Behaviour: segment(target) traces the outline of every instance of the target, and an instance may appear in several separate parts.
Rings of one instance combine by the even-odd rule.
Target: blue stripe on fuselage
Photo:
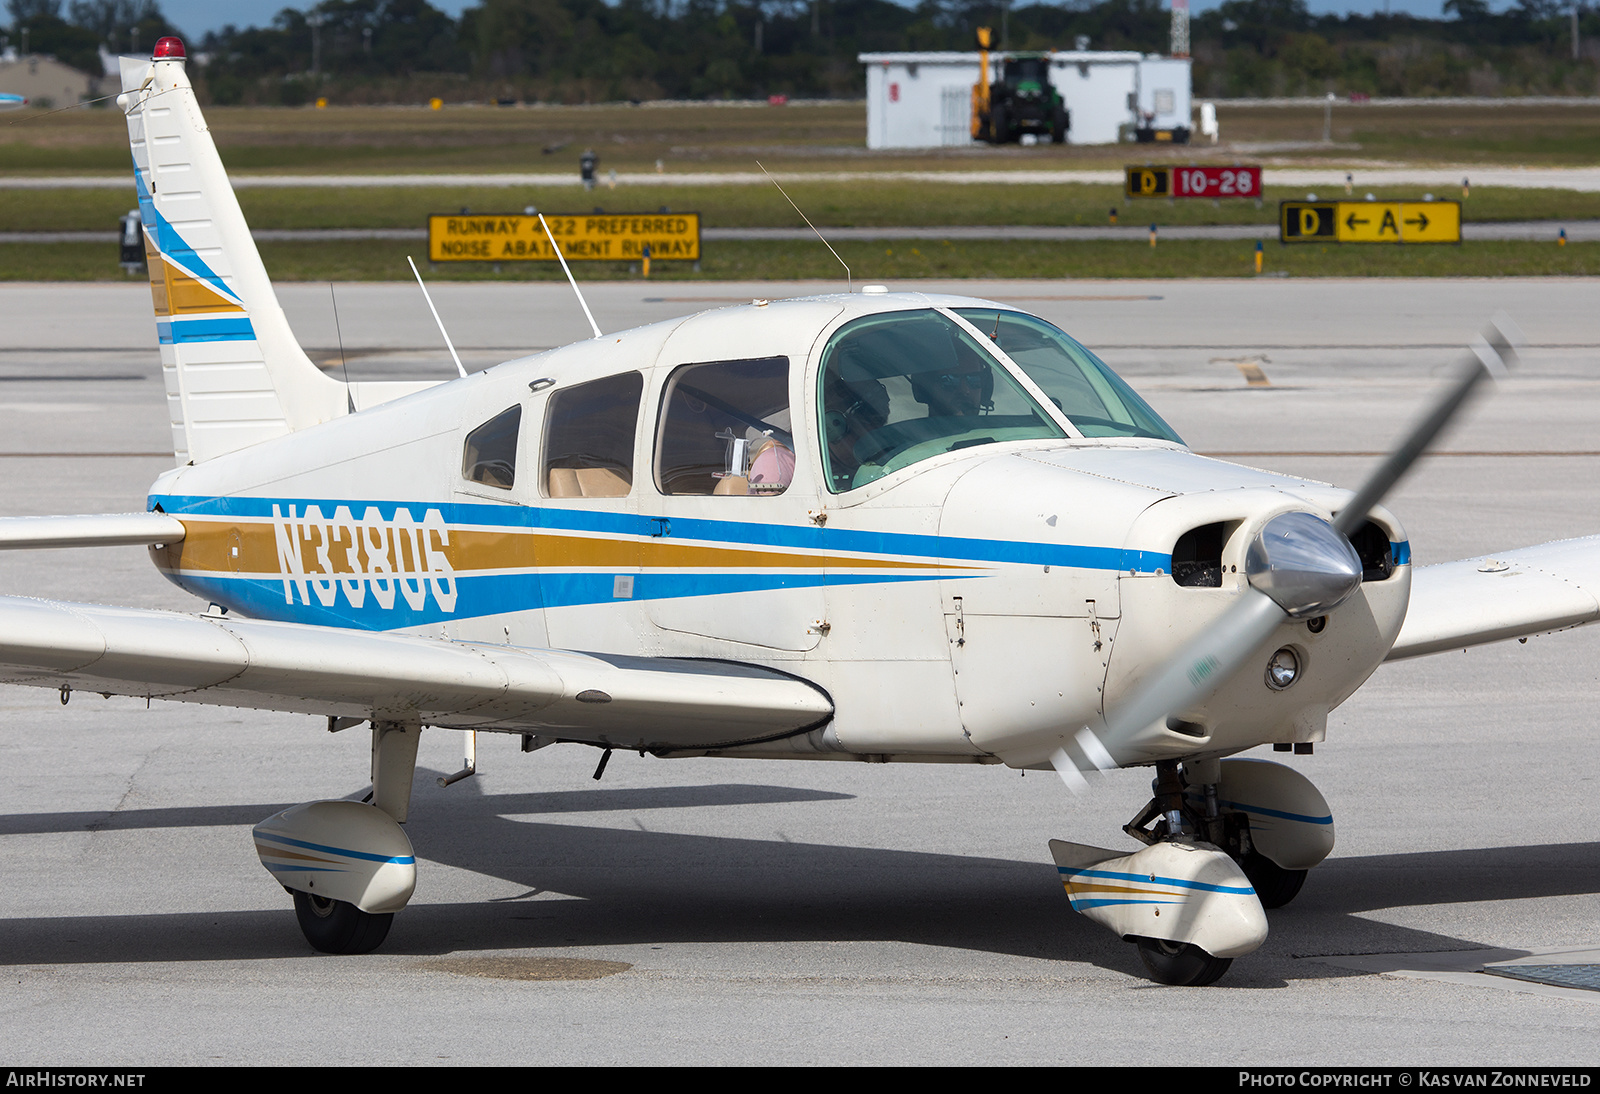
[[[821,552],[845,552],[967,562],[993,562],[1120,571],[1141,574],[1170,571],[1171,554],[1116,548],[825,528],[589,511],[556,507],[337,499],[268,499],[248,497],[201,497],[150,495],[148,503],[172,515],[271,518],[274,504],[285,514],[291,504],[302,514],[307,504],[318,505],[325,514],[342,505],[357,513],[374,504],[385,519],[392,519],[396,507],[437,509],[450,526],[482,525],[512,529],[573,531],[651,538],[665,519],[670,525],[670,538],[726,545],[753,545]]]
[[[309,604],[300,601],[297,587],[293,592],[293,603],[288,602],[281,579],[248,578],[214,573],[184,573],[177,582],[194,594],[249,617],[364,630],[392,630],[454,620],[549,607],[565,607],[786,589],[936,580],[940,574],[866,574],[676,573],[634,572],[633,596],[619,600],[615,595],[615,573],[530,573],[453,575],[457,597],[452,611],[442,611],[434,595],[424,595],[421,609],[413,609],[397,588],[391,608],[380,608],[370,586],[365,590],[363,608],[353,608],[343,590],[336,590],[331,605],[324,605],[312,590]]]
[[[909,582],[983,576],[928,569],[911,572],[873,569],[884,556],[966,565],[993,562],[1151,573],[1170,567],[1170,556],[1105,548],[831,529],[671,517],[670,539],[720,547],[750,545],[828,554],[862,553],[861,573],[853,573],[848,559],[833,568],[796,570],[775,559],[772,568],[621,568],[589,572],[566,570],[405,574],[413,595],[408,602],[396,576],[381,606],[374,591],[374,575],[307,574],[290,577],[188,571],[172,578],[190,592],[253,617],[366,629],[386,630],[522,610],[612,603],[619,599],[657,600],[747,592]],[[664,518],[561,508],[482,504],[351,501],[150,495],[150,505],[177,517],[273,519],[273,511],[304,514],[309,503],[328,515],[345,506],[354,514],[376,507],[382,520],[393,520],[399,508],[415,514],[437,510],[446,525],[586,533],[643,543],[661,528]],[[450,611],[444,611],[438,591],[447,580],[455,590]],[[617,576],[633,577],[631,596],[618,598]],[[359,608],[350,603],[352,587],[362,602]]]

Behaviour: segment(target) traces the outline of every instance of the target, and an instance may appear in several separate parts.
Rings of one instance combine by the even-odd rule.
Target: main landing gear
[[[392,924],[394,914],[373,914],[361,911],[356,905],[343,901],[312,895],[306,892],[293,892],[295,910],[298,922],[308,942],[318,951],[333,954],[362,954],[372,952],[384,941]]]
[[[1234,959],[1260,947],[1268,931],[1263,909],[1285,906],[1299,891],[1310,868],[1323,860],[1333,847],[1332,818],[1324,799],[1304,776],[1282,765],[1254,760],[1159,762],[1151,800],[1123,830],[1147,846],[1132,855],[1054,840],[1051,849],[1074,909],[1134,943],[1153,980],[1170,985],[1201,986],[1217,981]]]
[[[415,862],[412,847],[401,826],[408,812],[420,727],[417,723],[373,722],[372,772],[373,790],[371,804],[344,800],[313,802],[295,806],[261,822],[254,830],[257,852],[264,867],[293,895],[297,920],[307,941],[317,951],[334,954],[370,953],[386,939],[395,914],[407,904],[415,889]]]

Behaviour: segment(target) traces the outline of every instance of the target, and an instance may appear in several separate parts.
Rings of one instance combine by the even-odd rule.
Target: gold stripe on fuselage
[[[442,551],[455,573],[557,568],[632,569],[788,569],[803,570],[872,568],[911,571],[939,571],[941,562],[875,558],[662,541],[649,538],[622,539],[536,530],[518,531],[449,527],[447,544],[440,543],[435,532],[432,550]],[[184,519],[186,538],[155,553],[158,566],[167,571],[257,574],[280,574],[279,533],[270,520],[259,523]],[[326,520],[291,525],[290,535],[306,574],[354,575],[372,572],[372,556],[382,557],[392,571],[411,570],[400,563],[401,536],[360,525]]]

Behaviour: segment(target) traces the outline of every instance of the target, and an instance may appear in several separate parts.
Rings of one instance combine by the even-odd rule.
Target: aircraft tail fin
[[[323,374],[300,348],[282,311],[192,89],[179,48],[176,58],[122,58],[119,104],[127,118],[177,463],[201,462],[347,413],[347,385]]]

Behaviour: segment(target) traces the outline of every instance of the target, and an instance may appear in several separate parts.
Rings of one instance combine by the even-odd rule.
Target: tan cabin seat
[[[611,469],[598,467],[578,468],[551,467],[548,476],[548,494],[552,498],[603,497],[622,497],[627,495],[631,488],[631,481]]]

